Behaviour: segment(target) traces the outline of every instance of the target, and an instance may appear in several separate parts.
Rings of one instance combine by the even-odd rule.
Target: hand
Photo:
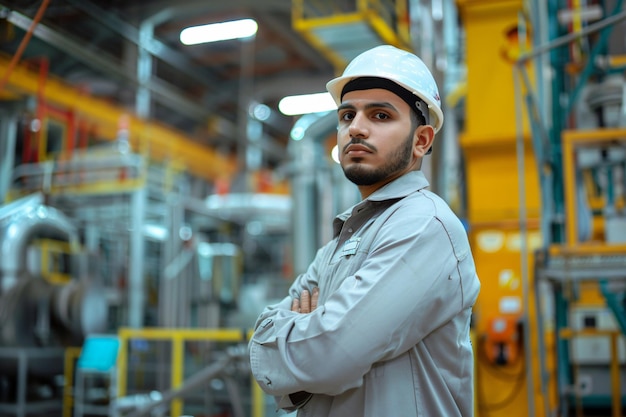
[[[300,298],[294,298],[292,302],[291,311],[295,312],[304,313],[309,313],[313,311],[317,308],[319,296],[319,288],[315,287],[312,292],[312,294],[307,290],[303,290],[301,294]]]

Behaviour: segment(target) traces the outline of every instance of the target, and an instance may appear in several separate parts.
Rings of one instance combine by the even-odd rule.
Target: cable
[[[514,385],[509,392],[505,398],[497,402],[486,404],[484,400],[485,396],[482,393],[480,389],[480,384],[477,388],[477,395],[480,400],[478,404],[479,409],[486,413],[499,410],[511,404],[516,396],[520,394],[522,386],[526,378],[525,379],[526,374],[523,370],[524,368],[522,363],[521,370],[519,374],[515,376],[514,381]]]
[[[24,37],[20,43],[17,50],[13,56],[9,64],[6,72],[3,77],[0,81],[0,91],[3,91],[8,80],[15,67],[19,61],[22,55],[32,36],[34,29],[41,19],[47,8],[50,0],[43,0],[29,28]]]
[[[486,356],[483,350],[483,342],[478,347],[477,359],[481,366],[477,367],[477,375],[479,370],[485,370],[494,377],[503,381],[513,381],[514,383],[509,393],[500,401],[489,404],[485,403],[485,396],[480,388],[484,384],[477,384],[476,391],[477,389],[478,408],[487,415],[490,412],[499,410],[511,404],[515,398],[521,391],[522,386],[527,377],[524,371],[525,363],[521,354],[515,363],[520,370],[515,373],[506,372],[501,369],[494,367],[492,363]]]

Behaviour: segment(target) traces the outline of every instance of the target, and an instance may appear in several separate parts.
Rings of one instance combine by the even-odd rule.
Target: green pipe
[[[607,279],[599,282],[601,291],[605,299],[607,305],[612,312],[620,329],[625,336],[626,334],[626,312],[619,299],[618,298],[616,293],[610,291]]]
[[[567,109],[565,113],[565,117],[569,116],[580,93],[595,69],[595,63],[597,55],[604,51],[613,26],[607,26],[600,31],[600,35],[598,40],[592,49],[582,73],[569,99]],[[622,8],[623,0],[618,0],[610,15],[614,15],[620,12]]]

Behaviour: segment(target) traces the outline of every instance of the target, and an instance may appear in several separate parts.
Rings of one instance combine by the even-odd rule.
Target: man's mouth
[[[361,144],[351,144],[346,147],[345,152],[346,155],[351,155],[355,156],[367,154],[372,153],[372,150],[366,146]]]

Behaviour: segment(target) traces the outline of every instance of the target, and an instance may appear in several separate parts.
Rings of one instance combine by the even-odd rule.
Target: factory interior
[[[446,121],[422,167],[434,191],[445,199],[466,226],[482,288],[473,312],[472,335],[475,359],[475,417],[626,416],[626,7],[623,0],[237,0],[0,0],[0,416],[132,416],[263,417],[278,415],[273,397],[264,394],[251,378],[246,346],[256,318],[265,306],[284,297],[293,278],[305,271],[319,247],[331,238],[333,216],[361,200],[357,188],[346,179],[331,154],[336,142],[337,113],[332,109],[290,112],[283,109],[284,97],[324,93],[326,82],[340,74],[351,59],[375,45],[390,44],[417,53],[431,69],[439,86]],[[252,18],[256,31],[242,38],[184,45],[181,32],[188,27]]]

